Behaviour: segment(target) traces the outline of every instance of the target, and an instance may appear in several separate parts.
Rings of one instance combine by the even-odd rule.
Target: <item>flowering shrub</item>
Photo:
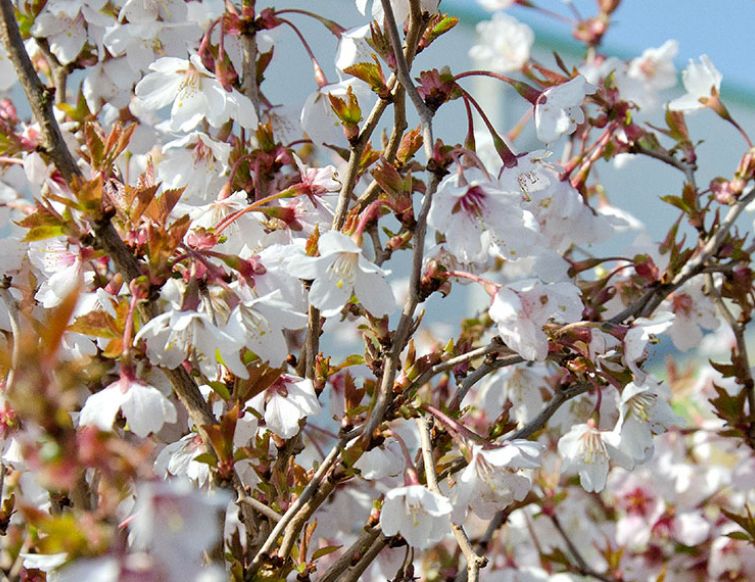
[[[754,197],[755,148],[720,96],[721,75],[706,55],[682,72],[685,94],[676,89],[673,40],[627,62],[602,54],[601,43],[620,1],[599,0],[595,16],[571,18],[574,35],[587,46],[583,62],[531,58],[532,30],[500,11],[478,26],[478,43],[469,52],[481,69],[455,72],[441,65],[458,21],[434,0],[356,0],[364,26],[348,30],[314,12],[212,0],[53,0],[16,3],[0,0],[0,187],[3,246],[0,294],[1,568],[8,579],[163,580],[746,580],[755,573],[755,519],[751,511],[755,478],[755,389],[746,340],[753,307],[750,232],[737,220]],[[620,157],[645,156],[679,177],[678,190],[660,200],[679,215],[655,243],[599,182],[599,169]],[[301,41],[312,59],[314,84],[299,117],[267,99],[266,70],[279,66],[276,45]],[[697,142],[684,121],[692,113],[716,117],[742,144],[741,162],[709,185],[697,182]],[[529,107],[526,118],[508,133],[491,122],[467,83],[475,76],[489,76],[514,89]],[[297,19],[315,19],[338,38],[337,82],[329,82]],[[695,353],[689,364],[670,363],[665,371],[647,365],[650,346],[665,337],[679,350]],[[449,107],[459,114],[448,141],[434,137],[434,114]],[[644,243],[607,255],[600,244],[630,230]],[[543,146],[521,152],[514,143],[527,125]],[[438,64],[418,71],[414,58],[422,51]],[[516,2],[485,0],[480,5],[497,12]],[[458,297],[483,297],[463,312]],[[31,116],[19,114],[23,91]]]

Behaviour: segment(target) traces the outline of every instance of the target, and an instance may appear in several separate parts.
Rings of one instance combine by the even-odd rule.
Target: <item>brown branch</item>
[[[571,399],[588,391],[589,386],[585,384],[578,384],[567,388],[557,390],[554,395],[538,416],[523,427],[507,436],[502,440],[506,441],[527,438],[537,432],[545,426],[548,421],[564,403]]]
[[[35,120],[39,123],[44,149],[67,182],[81,176],[81,172],[66,145],[58,124],[53,113],[54,97],[51,92],[40,80],[25,48],[16,20],[13,6],[10,0],[0,0],[0,36],[29,102]]]
[[[371,547],[381,534],[380,527],[365,527],[355,542],[345,551],[341,555],[326,571],[318,580],[318,582],[336,582],[342,574],[346,572],[349,567],[357,563]]]
[[[391,539],[381,532],[364,553],[357,563],[338,578],[338,582],[357,582],[362,579],[361,577],[363,573],[370,565],[385,547]]]
[[[555,528],[564,541],[568,549],[577,565],[576,570],[580,575],[587,576],[606,582],[616,582],[615,578],[599,573],[589,566],[584,558],[568,534],[563,528],[556,514],[550,514],[550,518]]]

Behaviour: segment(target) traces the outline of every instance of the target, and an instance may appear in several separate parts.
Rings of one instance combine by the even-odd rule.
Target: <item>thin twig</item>
[[[354,543],[346,550],[341,555],[326,571],[318,580],[318,582],[336,582],[343,573],[347,571],[352,564],[356,564],[359,560],[378,538],[381,534],[380,528],[376,527],[365,527],[362,532]]]
[[[277,523],[282,519],[282,516],[268,505],[250,496],[243,496],[238,499],[239,503],[245,504],[253,508],[253,509]]]
[[[432,417],[424,416],[417,419],[417,424],[419,429],[420,443],[427,485],[430,491],[442,496],[438,483],[433,457],[431,437],[431,426],[433,421]],[[479,578],[479,570],[487,564],[487,558],[482,555],[478,555],[462,526],[451,521],[451,531],[456,539],[457,543],[467,562],[467,579],[471,582],[477,582]]]
[[[561,405],[575,397],[588,391],[590,386],[584,384],[579,384],[566,388],[557,390],[553,397],[539,414],[535,418],[522,428],[506,436],[503,440],[508,441],[516,439],[523,439],[529,437],[544,427],[550,418],[554,415]]]
[[[552,513],[550,518],[554,526],[564,541],[569,551],[577,564],[577,569],[578,573],[584,576],[588,576],[606,582],[616,582],[615,578],[599,573],[589,566],[568,534],[564,529],[555,513]]]

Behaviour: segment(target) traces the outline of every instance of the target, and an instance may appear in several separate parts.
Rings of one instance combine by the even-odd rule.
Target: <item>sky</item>
[[[646,48],[659,46],[672,37],[679,42],[678,68],[682,69],[690,59],[706,53],[724,75],[723,92],[729,90],[737,94],[746,93],[755,102],[755,35],[752,28],[755,23],[755,0],[624,0],[614,15],[614,24],[604,40],[605,51],[623,56],[634,56]],[[532,26],[536,30],[554,34],[570,42],[570,33],[565,24],[525,8],[515,6],[507,10],[510,14]],[[479,9],[475,0],[443,0],[444,10],[453,13],[463,12],[477,18],[484,17],[486,13]],[[532,0],[539,6],[567,15],[571,13],[563,0]],[[574,0],[573,4],[584,17],[596,13],[596,0]]]

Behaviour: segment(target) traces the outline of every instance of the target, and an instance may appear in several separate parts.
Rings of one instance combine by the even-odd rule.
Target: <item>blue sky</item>
[[[644,48],[661,45],[666,39],[675,38],[680,46],[677,64],[681,70],[690,59],[706,53],[724,75],[724,90],[745,91],[755,98],[755,35],[752,28],[755,23],[755,0],[624,0],[614,16],[615,23],[604,41],[606,51],[624,56],[639,54]],[[513,7],[508,11],[517,18],[530,24],[535,30],[554,34],[565,41],[571,41],[570,33],[566,25],[528,9]],[[452,13],[465,12],[477,18],[485,16],[485,12],[479,9],[475,0],[442,0],[445,10]],[[566,15],[571,13],[562,0],[532,0],[538,5]],[[583,15],[595,14],[596,0],[574,0],[574,4]]]

